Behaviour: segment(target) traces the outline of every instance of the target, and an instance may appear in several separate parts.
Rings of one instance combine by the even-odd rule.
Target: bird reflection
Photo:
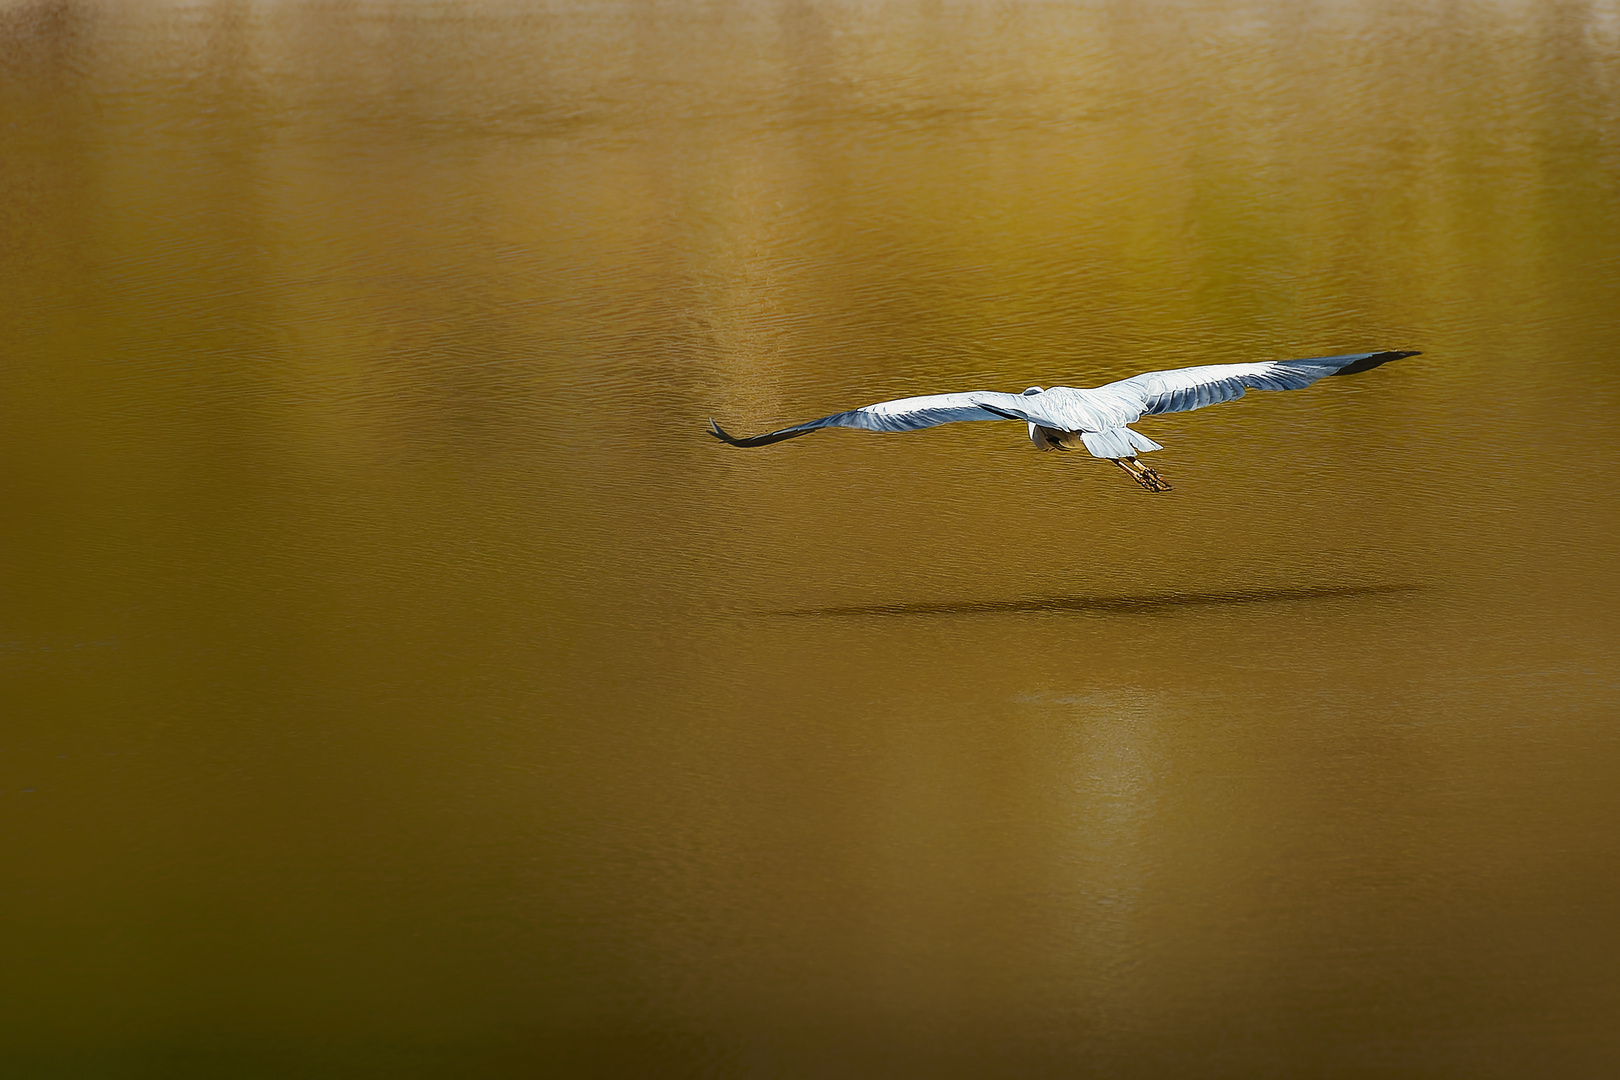
[[[1418,591],[1417,585],[1384,583],[1298,587],[1263,587],[1207,592],[1171,592],[1135,595],[1050,597],[999,601],[976,601],[840,606],[779,611],[772,614],[791,616],[912,616],[1037,613],[1073,611],[1097,611],[1121,613],[1143,613],[1168,612],[1188,607],[1307,601],[1394,594]]]

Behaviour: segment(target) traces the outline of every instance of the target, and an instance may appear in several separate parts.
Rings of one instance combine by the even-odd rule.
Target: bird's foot
[[[1124,470],[1141,486],[1150,491],[1157,492],[1172,490],[1170,485],[1161,478],[1155,470],[1140,465],[1134,457],[1125,459],[1112,459],[1114,463]]]
[[[1150,469],[1138,472],[1134,471],[1130,474],[1138,484],[1150,492],[1170,491],[1170,486],[1161,480]]]
[[[1142,472],[1138,478],[1150,491],[1165,492],[1173,490],[1171,486],[1154,469],[1147,467],[1142,467]]]

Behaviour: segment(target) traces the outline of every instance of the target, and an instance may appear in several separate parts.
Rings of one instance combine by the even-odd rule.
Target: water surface
[[[5,1054],[31,1077],[1524,1077],[1609,1075],[1620,1067],[1620,779],[1614,415],[1620,318],[1620,12],[1612,3],[392,3],[4,2],[0,4],[0,558],[0,794],[6,826],[0,926]],[[1378,349],[1424,350],[1371,373],[1141,423],[1175,492],[1150,496],[1103,462],[1032,450],[1019,424],[964,425],[901,437],[838,431],[746,452],[708,438],[705,417],[751,433],[902,394],[1103,382],[1148,369]]]

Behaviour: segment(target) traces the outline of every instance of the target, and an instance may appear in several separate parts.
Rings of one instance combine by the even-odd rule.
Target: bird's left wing
[[[1355,374],[1417,353],[1413,351],[1383,351],[1292,360],[1203,366],[1145,373],[1098,388],[1104,392],[1127,395],[1141,404],[1143,415],[1192,410],[1242,397],[1249,390],[1290,390],[1303,388],[1326,376]]]
[[[1015,418],[996,409],[1025,401],[1020,395],[992,392],[969,392],[912,397],[883,402],[828,416],[757,436],[739,438],[726,432],[711,418],[710,434],[734,447],[758,447],[805,435],[824,428],[841,427],[886,432],[906,432],[962,421],[999,420]]]

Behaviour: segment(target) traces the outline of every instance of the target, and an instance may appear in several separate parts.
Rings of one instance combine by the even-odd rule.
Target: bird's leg
[[[1154,490],[1153,486],[1139,469],[1135,467],[1135,458],[1128,459],[1112,458],[1112,462],[1123,470],[1139,484],[1149,490]]]
[[[1143,477],[1152,482],[1152,490],[1159,491],[1168,491],[1172,490],[1171,486],[1151,467],[1143,465],[1133,459],[1131,460],[1141,469]]]
[[[1141,466],[1135,457],[1122,459],[1116,458],[1110,460],[1123,469],[1140,485],[1150,491],[1158,492],[1171,490],[1170,485],[1161,478],[1153,469]]]

